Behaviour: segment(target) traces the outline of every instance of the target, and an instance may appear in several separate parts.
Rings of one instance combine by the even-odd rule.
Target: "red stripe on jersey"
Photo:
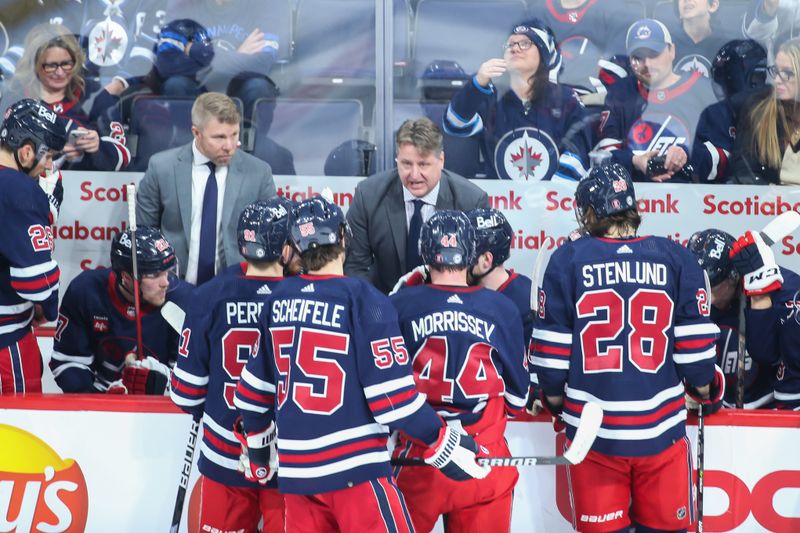
[[[625,416],[621,415],[610,415],[606,412],[603,416],[603,424],[613,425],[632,426],[646,425],[661,421],[669,415],[683,408],[685,401],[683,396],[670,402],[654,412],[643,415],[629,415]],[[579,405],[569,401],[565,401],[565,408],[581,413],[584,405]]]
[[[57,267],[47,277],[40,277],[26,281],[18,281],[12,278],[11,283],[12,287],[16,290],[28,290],[46,288],[53,286],[59,279],[60,273]]]
[[[207,428],[209,427],[204,426],[203,438],[207,440],[216,448],[226,453],[238,456],[241,452],[241,447],[233,445],[223,440]]]
[[[712,338],[700,338],[698,339],[684,340],[676,341],[675,345],[675,349],[679,351],[688,350],[695,350],[701,348],[710,346],[716,341]]]
[[[719,147],[715,147],[717,150],[719,157],[719,161],[717,167],[717,177],[724,177],[726,173],[728,163],[728,159],[727,152]]]
[[[187,383],[179,380],[173,375],[172,384],[172,388],[183,395],[187,396],[196,397],[202,397],[206,396],[207,392],[207,387],[197,387]]]
[[[281,464],[301,464],[322,462],[342,456],[370,448],[386,448],[387,438],[372,438],[336,447],[325,451],[309,454],[298,454],[281,450],[280,457]]]
[[[531,349],[536,353],[543,353],[549,355],[553,355],[565,357],[569,357],[571,353],[571,348],[567,348],[548,345],[546,345],[536,342],[532,342]]]
[[[274,394],[257,392],[243,385],[241,380],[236,389],[237,394],[238,394],[246,399],[259,404],[274,404]]]
[[[395,522],[398,533],[410,533],[414,530],[408,522],[406,516],[406,511],[404,508],[404,504],[399,494],[399,489],[395,486],[389,483],[388,478],[379,478],[377,481],[385,491],[391,510],[392,516]]]
[[[382,410],[390,406],[398,405],[417,395],[416,389],[412,388],[411,389],[398,393],[392,396],[384,397],[369,402],[370,409],[374,412]]]

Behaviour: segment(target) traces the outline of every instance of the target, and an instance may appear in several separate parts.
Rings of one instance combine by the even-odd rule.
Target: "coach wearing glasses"
[[[32,97],[40,99],[57,114],[73,122],[67,144],[64,148],[66,163],[65,169],[102,170],[114,171],[123,169],[130,161],[130,154],[126,146],[124,133],[120,123],[104,120],[102,125],[98,125],[98,119],[118,103],[120,95],[128,85],[124,78],[116,77],[96,95],[90,113],[84,111],[83,106],[89,95],[82,73],[84,64],[83,53],[75,37],[66,27],[56,24],[43,23],[32,28],[26,38],[25,52],[17,64],[15,74],[10,83],[10,90],[3,95],[3,109],[22,97]]]
[[[732,181],[736,183],[779,184],[800,185],[800,86],[798,79],[800,64],[800,37],[783,42],[775,56],[775,64],[768,68],[771,84],[756,92],[745,100],[737,114],[740,118],[737,125],[737,133],[731,163]]]

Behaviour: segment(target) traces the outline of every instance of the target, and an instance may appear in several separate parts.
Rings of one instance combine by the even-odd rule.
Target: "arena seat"
[[[327,100],[299,99],[280,99],[274,100],[262,99],[257,101],[254,107],[253,126],[253,155],[270,162],[268,148],[270,139],[289,150],[294,156],[295,168],[298,175],[322,175],[326,158],[331,151],[345,141],[362,138],[363,108],[361,102],[355,99]]]
[[[489,58],[502,56],[502,46],[513,25],[527,18],[526,4],[520,0],[498,0],[493,2],[462,0],[420,0],[417,9],[415,24],[413,54],[416,75],[420,77],[427,66],[434,60],[455,60],[469,74],[476,72],[481,63]]]
[[[135,97],[131,105],[130,118],[130,129],[127,140],[132,154],[132,160],[127,170],[136,171],[142,171],[146,170],[150,157],[155,153],[189,143],[192,139],[191,126],[191,109],[195,98],[187,97],[170,97],[146,95]],[[241,114],[243,105],[240,99],[232,98]]]
[[[444,133],[443,143],[445,156],[445,168],[465,177],[483,177],[483,166],[481,162],[480,142],[477,137],[455,137]],[[447,102],[422,102],[410,100],[395,100],[393,107],[393,132],[396,133],[402,123],[406,120],[425,116],[431,119],[437,126],[442,127],[442,119],[447,107]]]

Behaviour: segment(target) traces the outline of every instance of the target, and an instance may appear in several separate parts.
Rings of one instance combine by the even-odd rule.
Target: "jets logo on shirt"
[[[125,29],[122,25],[109,17],[101,21],[90,30],[88,38],[88,55],[91,62],[101,67],[105,67],[117,65],[123,58],[127,47],[129,38]]]
[[[673,115],[657,113],[659,114],[650,114],[645,118],[641,118],[635,121],[628,133],[628,147],[636,153],[656,150],[661,155],[665,154],[667,149],[672,146],[690,144],[690,135],[689,130],[681,121]]]
[[[691,54],[680,59],[674,69],[675,72],[684,73],[692,73],[696,71],[701,73],[706,78],[710,77],[711,67],[710,61],[704,56],[695,54]]]
[[[548,134],[536,128],[530,127],[513,129],[505,134],[496,145],[494,156],[494,163],[498,177],[502,179],[510,179],[520,181],[538,181],[548,179],[554,174],[557,168],[559,155],[556,143]]]

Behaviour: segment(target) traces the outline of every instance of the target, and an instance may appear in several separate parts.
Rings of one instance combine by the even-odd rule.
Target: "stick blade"
[[[762,229],[761,236],[767,245],[771,246],[796,230],[800,225],[800,213],[796,211],[791,210],[783,213],[775,218]]]
[[[160,311],[162,316],[165,320],[176,332],[181,333],[183,328],[183,324],[185,319],[185,312],[178,305],[170,301],[165,302]]]
[[[570,463],[574,465],[580,463],[586,456],[590,450],[596,438],[603,419],[603,409],[596,403],[588,402],[584,406],[574,438],[570,446],[563,456]]]
[[[546,268],[549,262],[551,251],[547,248],[550,244],[551,237],[547,236],[540,245],[539,251],[536,258],[531,276],[532,286],[530,296],[530,309],[537,313],[539,309],[539,290],[543,284],[543,280]]]

